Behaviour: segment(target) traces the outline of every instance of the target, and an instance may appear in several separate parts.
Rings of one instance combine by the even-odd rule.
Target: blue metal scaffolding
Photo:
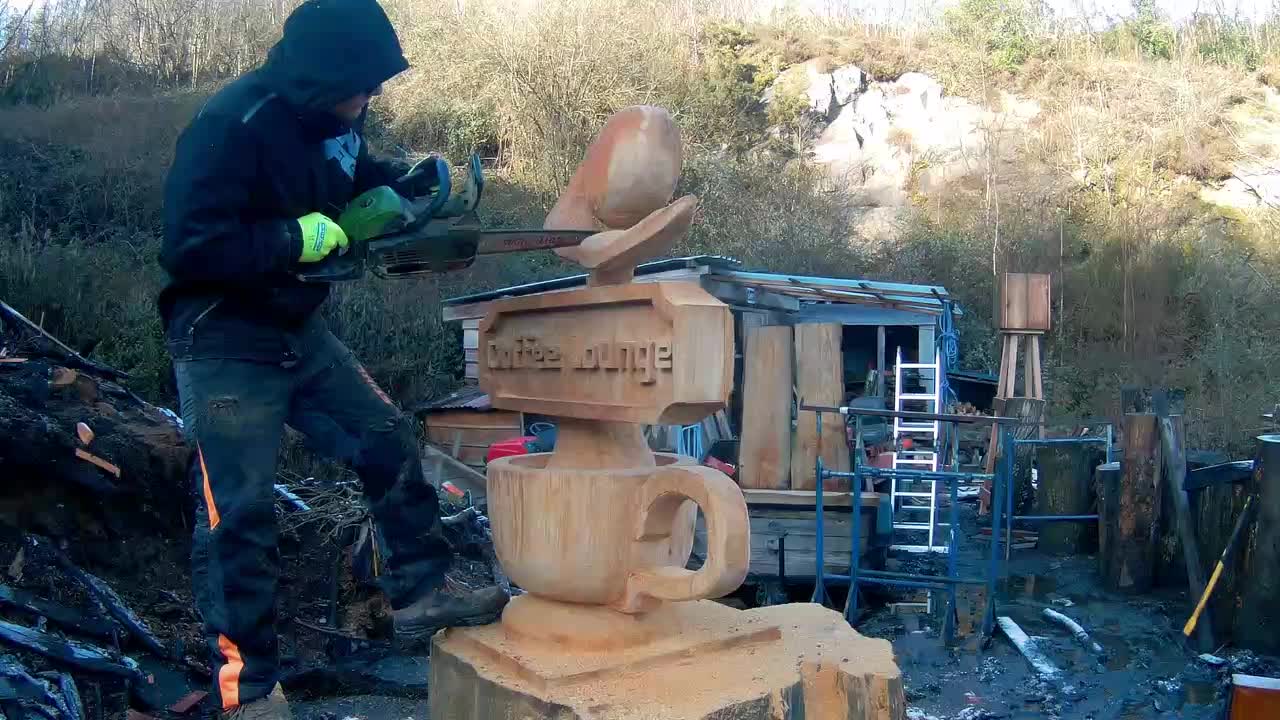
[[[1098,514],[1082,515],[1013,515],[1013,490],[1012,473],[1010,473],[1006,488],[1005,506],[1009,515],[1006,524],[1005,561],[1009,561],[1012,545],[1013,522],[1096,522],[1099,518]],[[1005,445],[1001,447],[1014,447],[1015,452],[1005,453],[1011,457],[1016,455],[1016,447],[1021,446],[1054,445],[1075,445],[1097,443],[1105,443],[1106,462],[1112,462],[1113,424],[1105,423],[1106,431],[1105,437],[1026,438],[1013,440],[1013,445]]]
[[[994,628],[996,580],[999,574],[1001,524],[1007,511],[1003,500],[1011,494],[1000,490],[1011,485],[1014,452],[1006,452],[994,474],[876,468],[862,463],[860,453],[855,453],[853,472],[832,471],[825,469],[821,455],[817,458],[815,487],[816,559],[815,586],[811,601],[825,605],[828,599],[826,584],[849,584],[843,612],[846,621],[853,625],[858,606],[858,587],[864,583],[945,591],[946,600],[943,635],[948,644],[954,639],[957,620],[956,586],[961,585],[986,585],[987,597],[982,626],[983,635],[990,636]],[[948,527],[948,570],[945,576],[879,571],[860,568],[861,513],[863,481],[894,478],[947,482],[950,494],[950,521]],[[966,578],[957,576],[959,483],[993,481],[992,539],[985,578]],[[850,478],[853,504],[850,568],[848,576],[825,574],[825,544],[823,490],[826,478]],[[824,413],[838,413],[843,416],[873,416],[948,423],[954,437],[956,424],[1000,424],[1005,448],[1012,448],[1013,436],[1011,426],[1021,422],[1013,418],[943,414],[861,408],[817,406],[801,404],[799,410],[817,412],[816,426],[820,446]]]

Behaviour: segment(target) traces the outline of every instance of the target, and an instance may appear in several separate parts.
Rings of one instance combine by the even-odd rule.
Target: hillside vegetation
[[[459,163],[473,150],[492,160],[494,183],[481,210],[494,224],[538,223],[607,114],[626,105],[651,102],[673,110],[685,135],[686,161],[682,189],[703,199],[698,221],[680,251],[726,254],[767,270],[938,283],[951,289],[966,309],[960,328],[963,367],[993,371],[997,365],[993,316],[996,277],[1008,270],[1054,273],[1055,328],[1048,338],[1045,374],[1051,412],[1059,418],[1110,413],[1123,382],[1186,388],[1191,438],[1198,446],[1239,450],[1257,429],[1259,414],[1280,399],[1280,364],[1275,363],[1278,211],[1267,202],[1223,206],[1210,198],[1245,165],[1280,166],[1269,140],[1280,76],[1276,29],[1207,16],[1175,29],[1143,0],[1127,21],[1099,33],[1054,20],[1029,0],[964,0],[924,30],[910,32],[852,22],[777,16],[766,22],[735,17],[706,2],[567,0],[548,2],[386,0],[414,68],[390,84],[374,105],[373,141],[389,153],[415,155],[437,149]],[[0,295],[69,342],[135,375],[133,388],[162,403],[173,395],[153,304],[161,273],[155,264],[161,183],[177,132],[205,96],[237,71],[253,65],[273,40],[288,6],[249,0],[230,13],[161,0],[142,5],[54,6],[12,18],[0,51],[0,277]],[[777,78],[811,59],[830,69],[852,64],[878,82],[919,71],[937,79],[947,94],[990,108],[982,157],[964,177],[941,188],[907,187],[911,202],[895,211],[892,233],[868,230],[860,191],[814,162],[808,153],[822,128],[799,87]],[[460,380],[457,330],[439,323],[440,298],[572,271],[552,257],[478,261],[475,270],[437,280],[356,283],[343,287],[327,312],[376,377],[407,403],[445,391]],[[1010,97],[1039,108],[1025,125],[1001,126]],[[923,152],[909,157],[913,177],[925,177],[935,159]]]

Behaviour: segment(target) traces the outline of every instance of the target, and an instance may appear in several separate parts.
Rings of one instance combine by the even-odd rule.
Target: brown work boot
[[[224,720],[293,720],[293,716],[280,684],[277,682],[271,694],[266,697],[241,705],[223,714]]]
[[[446,578],[445,586],[427,594],[409,606],[392,612],[394,630],[397,641],[410,643],[426,639],[441,628],[487,624],[497,620],[509,599],[507,592],[497,585],[472,590]]]

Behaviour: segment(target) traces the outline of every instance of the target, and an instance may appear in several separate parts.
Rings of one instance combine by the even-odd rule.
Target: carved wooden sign
[[[480,326],[479,359],[480,387],[489,394],[494,407],[574,418],[636,423],[671,424],[695,422],[726,405],[732,382],[733,324],[728,307],[694,284],[685,281],[606,286],[496,301]]]

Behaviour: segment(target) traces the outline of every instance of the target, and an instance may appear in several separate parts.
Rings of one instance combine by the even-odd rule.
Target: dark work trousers
[[[375,383],[350,351],[327,330],[314,334],[294,366],[232,359],[177,360],[175,365],[185,433],[196,449],[190,471],[198,501],[192,556],[194,592],[213,657],[215,685],[225,709],[268,696],[279,678],[275,613],[279,566],[274,490],[277,457],[285,423],[307,435],[314,445],[336,443],[331,453],[345,458],[361,478],[367,500],[387,546],[381,584],[393,609],[400,609],[442,584],[452,551],[443,536],[436,492],[423,476],[415,433],[407,418]]]

